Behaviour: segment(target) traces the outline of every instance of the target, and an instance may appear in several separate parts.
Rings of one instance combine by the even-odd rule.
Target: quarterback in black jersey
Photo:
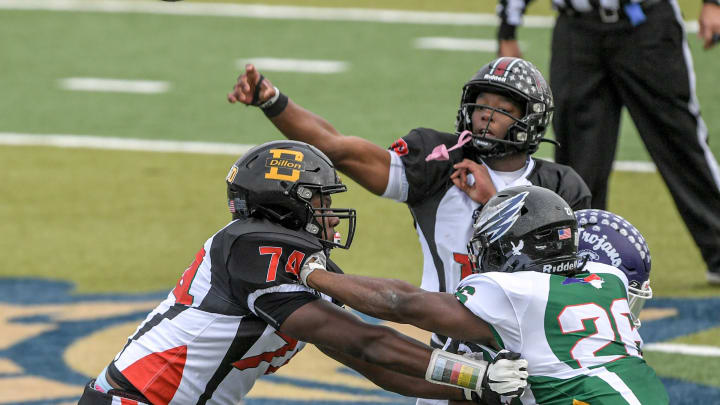
[[[500,58],[487,63],[464,85],[454,134],[423,128],[413,129],[386,150],[362,138],[342,135],[328,122],[291,101],[249,64],[227,97],[229,101],[258,106],[287,138],[312,144],[327,154],[339,170],[373,193],[407,204],[415,221],[424,257],[422,288],[431,291],[453,291],[460,281],[471,272],[465,245],[472,235],[473,216],[496,193],[508,187],[531,184],[549,189],[563,197],[574,210],[589,208],[591,195],[583,180],[570,167],[530,157],[538,148],[551,121],[554,106],[551,90],[540,72],[530,62],[517,58]],[[443,339],[433,336],[433,345],[441,348]]]
[[[304,143],[292,141],[275,141],[253,148],[232,166],[226,178],[228,203],[233,219],[205,242],[168,296],[150,313],[107,367],[85,386],[79,405],[99,405],[120,403],[159,404],[239,404],[260,376],[272,373],[288,362],[308,341],[337,360],[355,369],[383,388],[406,395],[460,400],[478,398],[477,392],[492,382],[491,391],[513,392],[525,386],[524,360],[507,358],[489,363],[478,359],[454,359],[477,371],[476,386],[466,387],[456,381],[432,380],[427,377],[427,370],[433,367],[435,358],[452,355],[429,348],[386,327],[366,324],[328,297],[300,283],[298,277],[301,268],[314,255],[327,255],[332,247],[349,248],[355,231],[355,209],[331,208],[332,195],[346,191],[329,159],[317,149]],[[335,231],[344,223],[344,242]],[[342,272],[329,259],[328,270]],[[498,385],[497,376],[508,372],[505,381]]]

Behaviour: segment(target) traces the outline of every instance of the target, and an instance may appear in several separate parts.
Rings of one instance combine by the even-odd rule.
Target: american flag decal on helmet
[[[571,229],[569,228],[563,228],[565,229],[558,230],[558,236],[559,240],[561,240],[568,239],[572,237]]]

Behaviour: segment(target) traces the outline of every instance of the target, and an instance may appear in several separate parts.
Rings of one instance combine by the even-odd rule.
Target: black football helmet
[[[552,191],[538,186],[516,186],[501,191],[491,198],[482,209],[474,224],[473,237],[468,245],[468,253],[474,272],[502,272],[535,271],[569,276],[580,271],[582,267],[577,260],[578,227],[573,211],[563,198]]]
[[[324,206],[325,196],[347,191],[346,185],[342,184],[329,158],[314,146],[301,142],[285,140],[269,142],[252,148],[232,166],[226,178],[229,209],[234,219],[246,217],[262,216],[287,228],[295,230],[302,229],[317,237],[326,248],[337,247],[346,249],[350,247],[355,232],[356,210],[349,208],[332,208]],[[333,241],[326,235],[323,217],[334,217],[339,218],[346,232],[344,244],[340,240],[339,235],[333,235]],[[311,201],[316,194],[320,196],[321,205],[318,209],[312,206]]]
[[[538,149],[540,141],[556,142],[542,138],[552,119],[554,104],[551,89],[540,72],[532,63],[519,58],[501,57],[485,65],[464,85],[456,122],[456,131],[458,135],[467,130],[471,132],[473,139],[465,145],[471,155],[481,158],[496,158],[520,152],[534,153]],[[510,117],[515,121],[508,129],[504,139],[496,139],[484,136],[487,128],[473,128],[471,117],[476,108],[492,109],[493,114],[502,114]],[[476,104],[476,100],[481,91],[504,95],[520,104],[524,110],[524,114],[519,120],[503,111],[488,106]]]

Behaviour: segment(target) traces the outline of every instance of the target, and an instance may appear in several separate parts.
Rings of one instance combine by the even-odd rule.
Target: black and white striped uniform
[[[424,258],[421,288],[430,291],[453,292],[461,279],[472,273],[467,254],[467,244],[472,236],[473,216],[481,207],[451,182],[450,177],[454,170],[453,165],[463,160],[466,150],[461,148],[449,152],[449,161],[425,161],[426,156],[439,144],[444,144],[449,148],[458,141],[457,135],[419,127],[394,143],[390,148],[391,164],[388,186],[383,196],[407,204],[414,219]],[[570,167],[539,159],[528,158],[527,165],[512,178],[507,178],[505,174],[488,169],[495,188],[499,191],[512,186],[531,184],[547,188],[561,195],[573,209],[589,208],[590,193],[580,177]],[[432,346],[441,348],[446,338],[433,335]]]
[[[551,86],[555,99],[554,132],[562,147],[556,150],[555,161],[572,166],[589,186],[593,196],[592,208],[606,208],[608,182],[615,154],[622,106],[627,108],[649,153],[666,183],[680,213],[697,245],[710,271],[720,273],[720,172],[716,158],[708,146],[708,130],[700,114],[700,108],[696,94],[694,70],[681,13],[676,0],[646,0],[638,3],[646,21],[634,25],[626,8],[632,1],[620,0],[553,0],[553,4],[559,11],[553,34],[550,75]],[[525,0],[501,0],[499,10],[502,21],[499,39],[514,38],[514,26],[521,24]],[[647,198],[649,205],[653,196],[639,196]],[[706,1],[718,5],[718,0]]]
[[[128,392],[141,394],[152,404],[238,404],[261,376],[272,373],[289,361],[306,344],[282,333],[278,330],[286,318],[303,305],[318,299],[330,299],[297,283],[297,275],[305,259],[322,248],[317,239],[302,231],[295,232],[263,219],[241,219],[233,221],[207,240],[167,298],[147,316],[108,367],[108,374]]]

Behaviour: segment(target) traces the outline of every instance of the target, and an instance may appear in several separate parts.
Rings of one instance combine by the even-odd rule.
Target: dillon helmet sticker
[[[518,219],[525,200],[529,192],[525,191],[503,202],[496,207],[481,215],[475,226],[479,233],[487,234],[490,243],[494,242],[504,235]]]

